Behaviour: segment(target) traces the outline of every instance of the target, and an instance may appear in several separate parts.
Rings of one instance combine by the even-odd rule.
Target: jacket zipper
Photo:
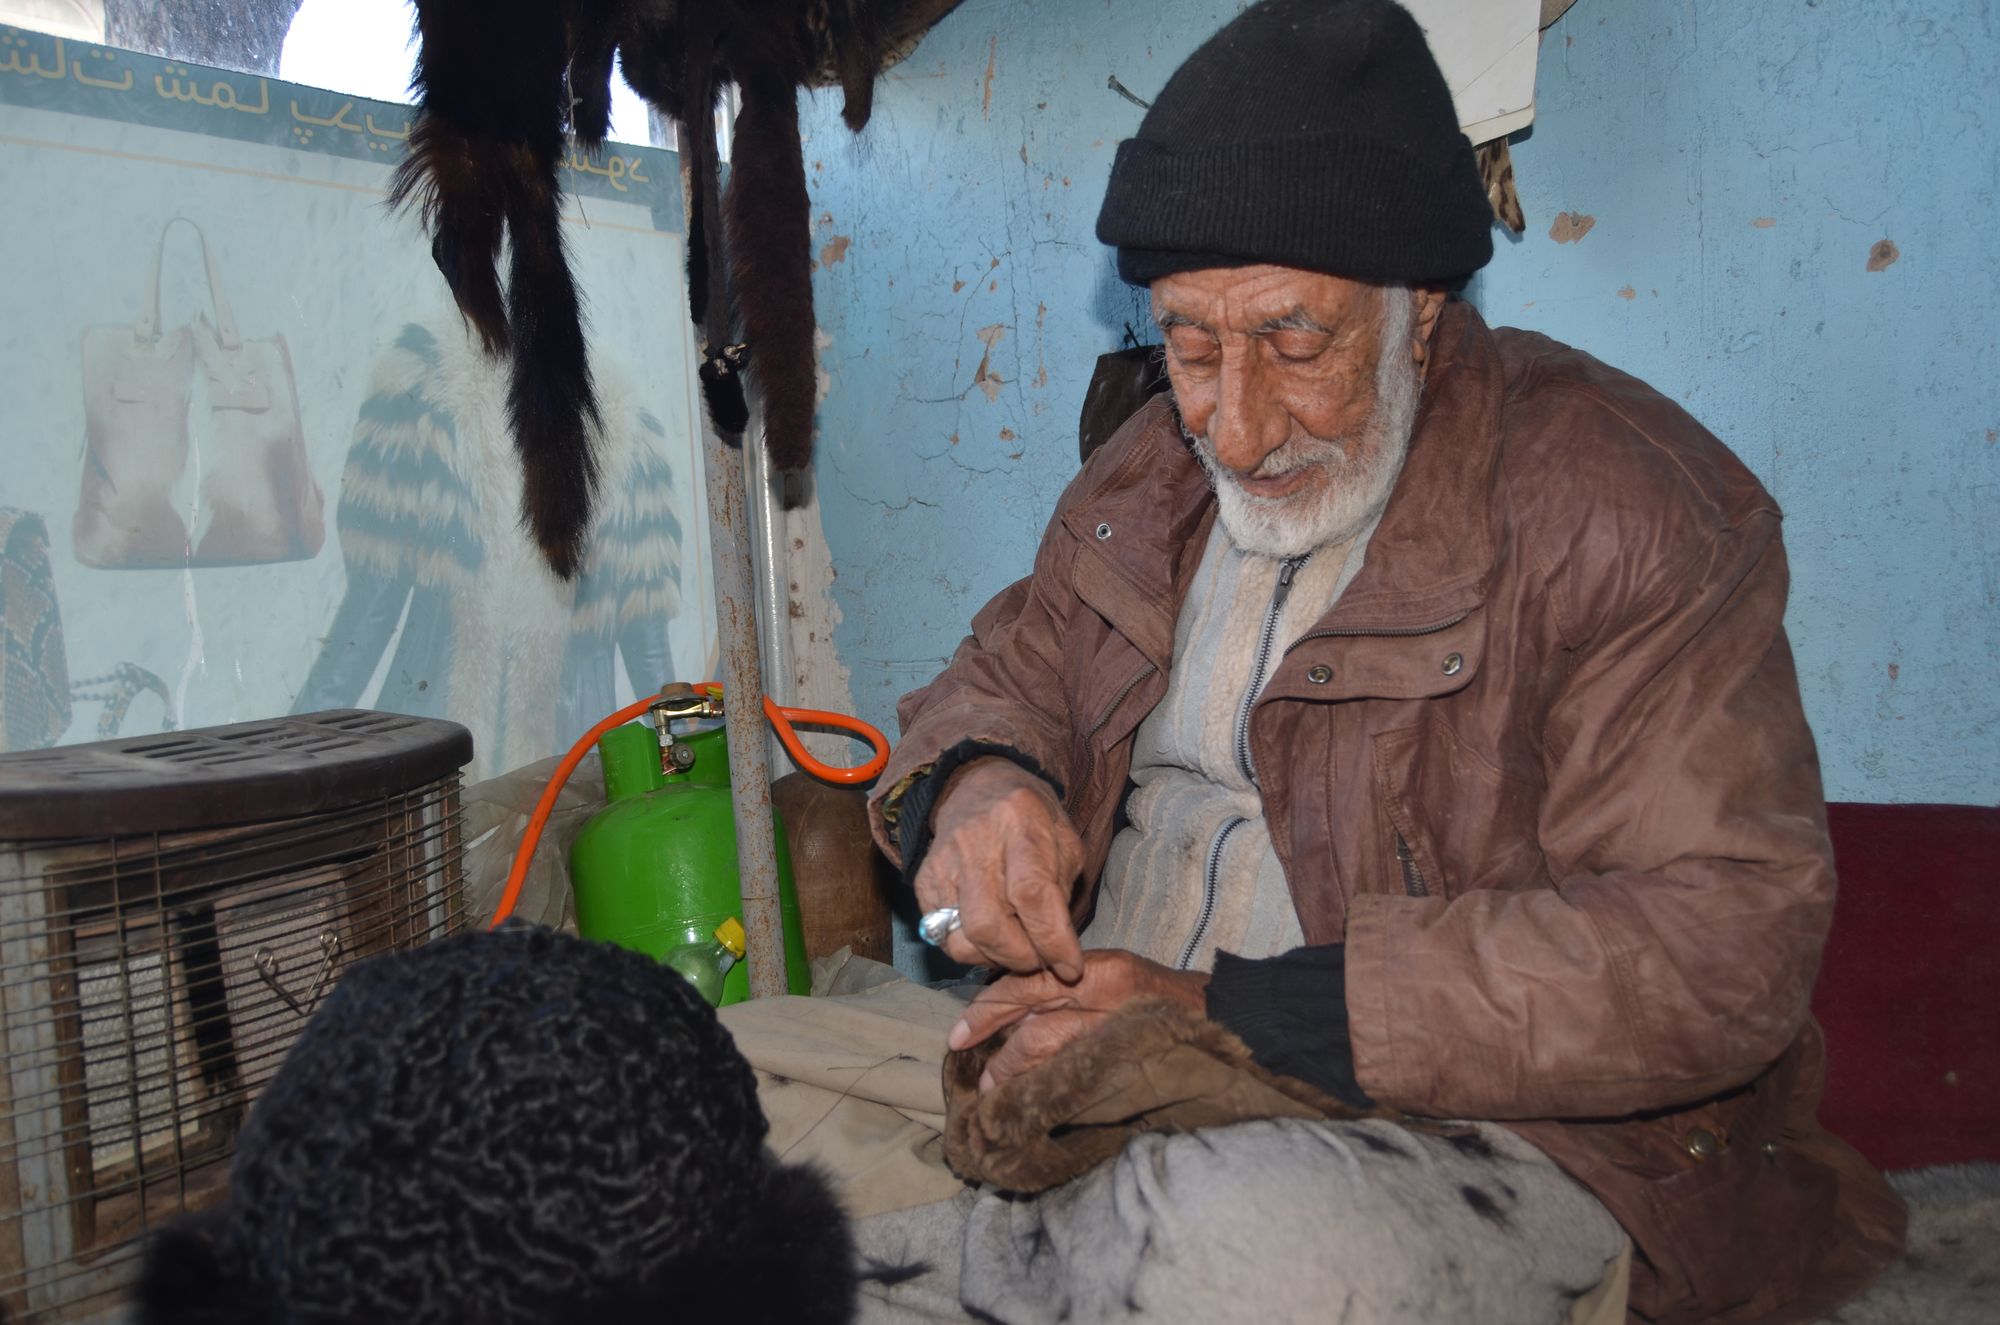
[[[1204,893],[1202,906],[1193,929],[1176,963],[1176,969],[1187,970],[1212,919],[1217,900],[1220,866],[1226,842],[1232,833],[1245,822],[1245,818],[1237,817],[1229,820],[1221,827],[1211,845],[1204,876]]]
[[[1401,867],[1406,894],[1415,899],[1429,896],[1428,888],[1420,867],[1415,860],[1413,851],[1399,830],[1395,838],[1395,855]]]
[[[1142,669],[1129,679],[1084,735],[1086,759],[1083,772],[1075,789],[1076,800],[1072,810],[1072,817],[1081,819],[1082,799],[1093,775],[1096,757],[1093,739],[1109,722],[1123,702],[1142,681],[1159,669],[1149,661]]]
[[[1237,720],[1235,734],[1235,752],[1239,768],[1244,777],[1254,784],[1256,777],[1251,757],[1250,736],[1250,719],[1268,667],[1283,609],[1297,573],[1310,560],[1313,552],[1283,561],[1261,634],[1249,683]]]
[[[1368,636],[1395,637],[1415,637],[1437,633],[1463,621],[1471,613],[1463,612],[1447,619],[1418,627],[1326,630],[1309,632],[1287,649],[1287,653],[1308,640],[1322,638]],[[1414,898],[1429,897],[1429,888],[1411,848],[1399,830],[1395,838],[1395,854],[1400,866],[1406,894]]]

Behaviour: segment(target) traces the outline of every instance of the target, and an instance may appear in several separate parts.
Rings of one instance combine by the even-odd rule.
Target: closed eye
[[[1214,359],[1219,354],[1219,342],[1210,332],[1191,326],[1181,325],[1169,328],[1165,336],[1176,359],[1185,364],[1200,364]]]
[[[1324,354],[1331,344],[1332,338],[1323,332],[1285,330],[1265,334],[1263,340],[1280,359],[1293,362],[1306,362],[1317,358]]]

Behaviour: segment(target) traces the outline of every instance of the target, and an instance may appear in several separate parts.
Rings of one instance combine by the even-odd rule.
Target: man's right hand
[[[943,944],[945,954],[968,965],[994,965],[1019,974],[1048,969],[1071,984],[1083,975],[1082,949],[1068,912],[1068,898],[1083,861],[1082,842],[1047,782],[1007,759],[986,757],[969,763],[956,772],[934,808],[932,842],[914,884],[923,911],[955,905],[962,924]]]

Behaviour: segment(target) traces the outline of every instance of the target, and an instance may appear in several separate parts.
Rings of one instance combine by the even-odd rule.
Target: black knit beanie
[[[1449,89],[1416,20],[1391,0],[1263,0],[1224,27],[1178,69],[1141,123],[1138,136],[1120,143],[1096,231],[1101,241],[1117,247],[1120,276],[1138,286],[1178,271],[1258,263],[1292,266],[1375,283],[1452,283],[1469,276],[1490,259],[1492,215],[1469,142],[1460,131]]]

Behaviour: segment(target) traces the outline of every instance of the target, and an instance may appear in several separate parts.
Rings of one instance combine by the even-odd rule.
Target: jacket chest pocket
[[[1373,735],[1371,742],[1372,771],[1384,821],[1376,824],[1382,865],[1376,887],[1416,896],[1452,896],[1479,889],[1513,890],[1547,885],[1548,869],[1536,835],[1543,790],[1537,783],[1502,772],[1488,759],[1475,752],[1434,712],[1411,725]]]

